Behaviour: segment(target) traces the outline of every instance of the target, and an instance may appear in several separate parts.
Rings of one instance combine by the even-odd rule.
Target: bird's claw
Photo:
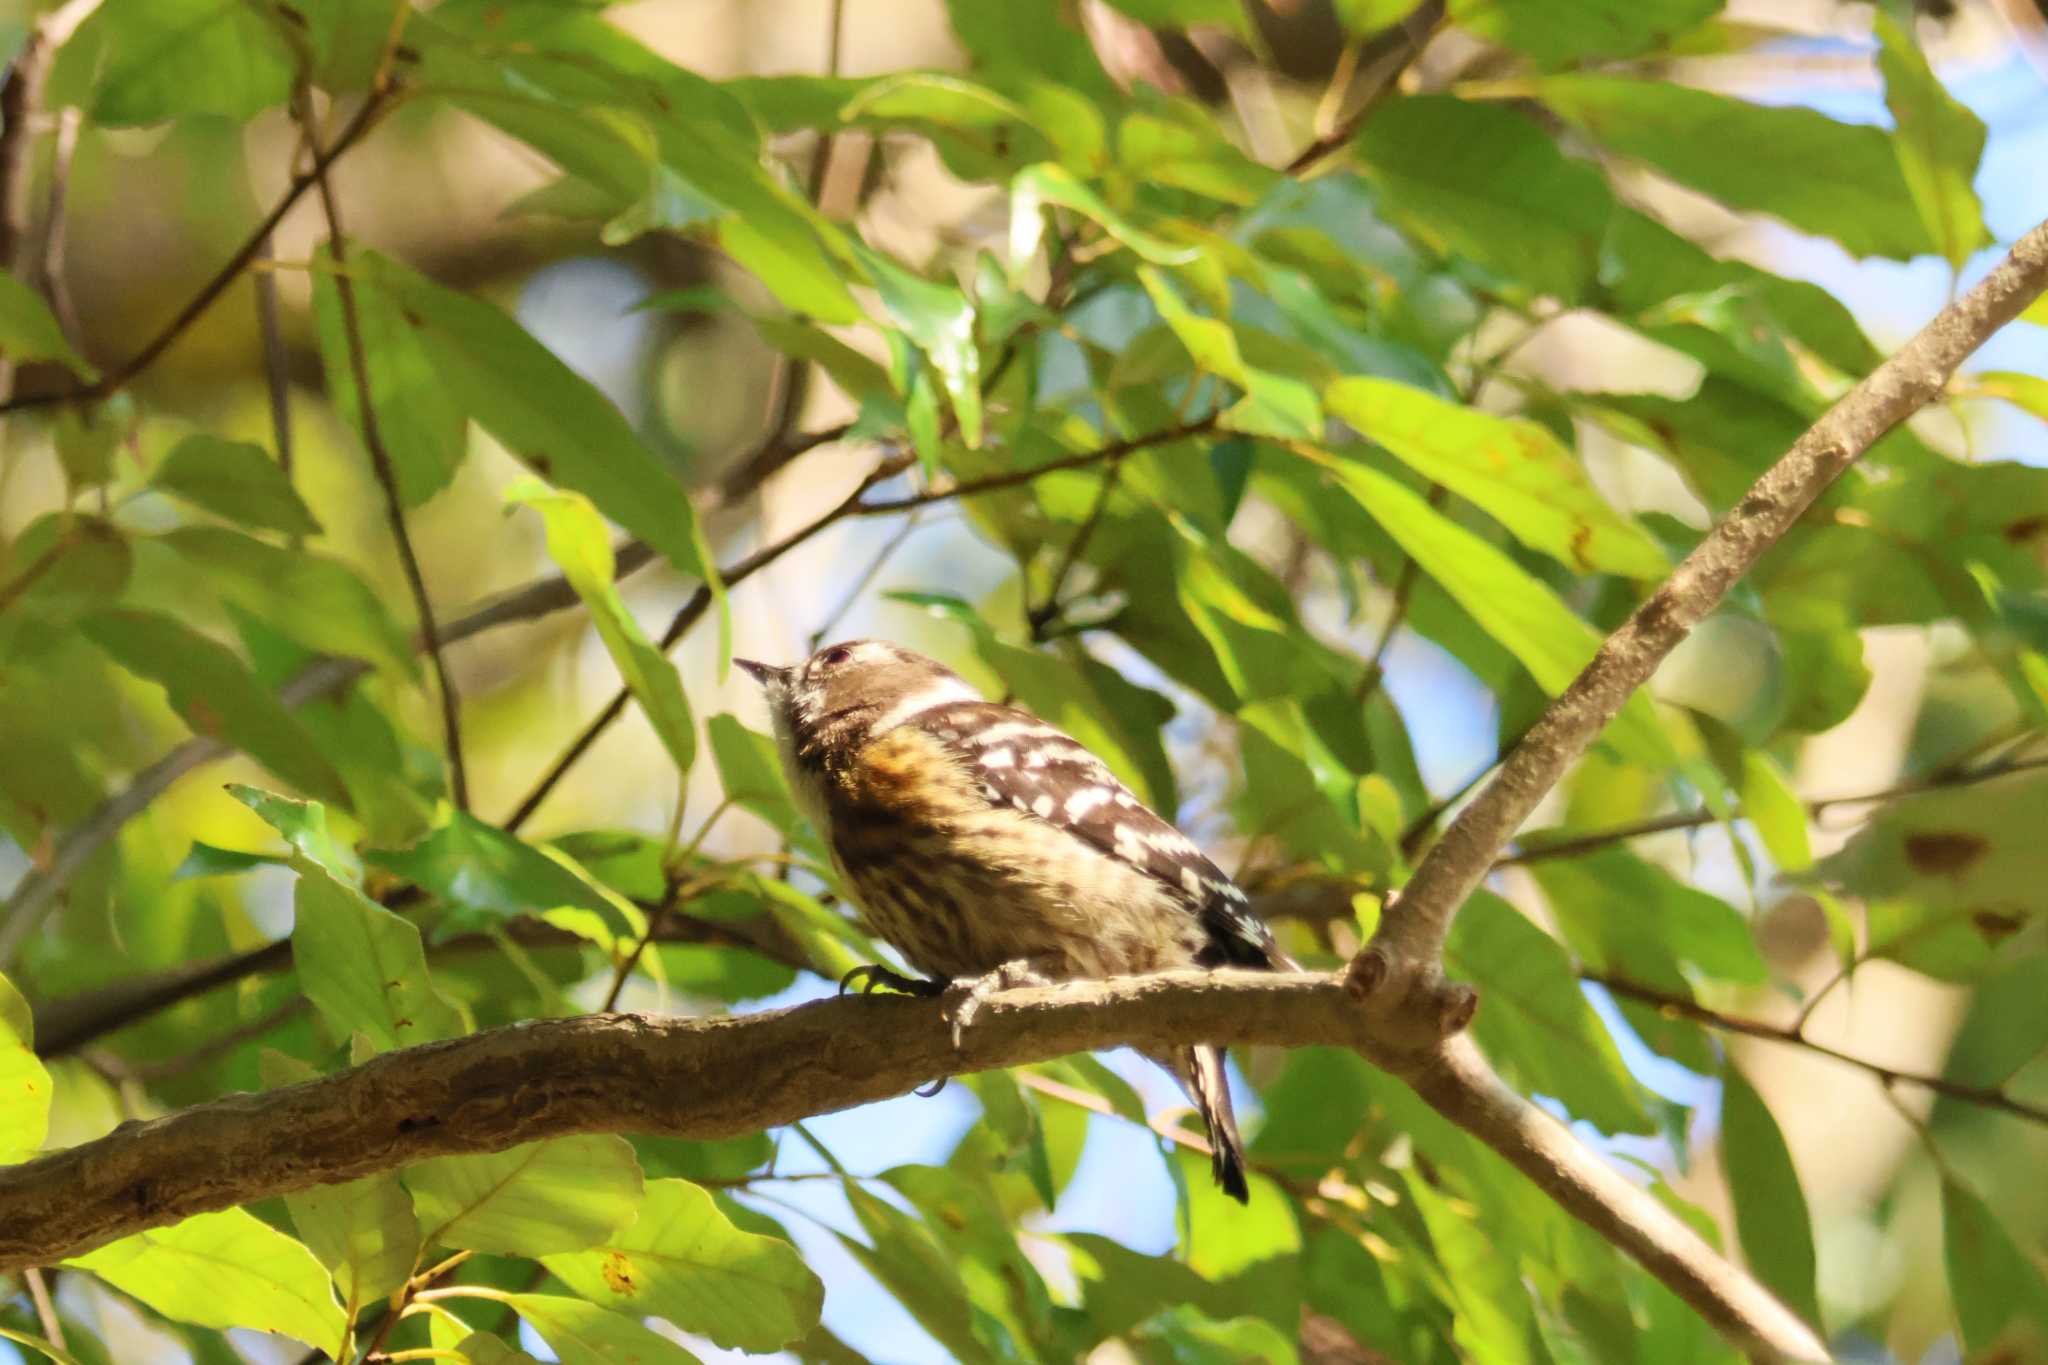
[[[1015,959],[981,976],[953,981],[946,985],[941,995],[943,1014],[951,1026],[951,1041],[955,1051],[961,1050],[965,1034],[988,997],[1001,991],[1027,986],[1051,984],[1051,978],[1027,959]]]
[[[944,980],[931,980],[906,976],[882,964],[872,963],[854,967],[843,975],[839,982],[838,993],[844,995],[858,980],[862,994],[872,993],[878,986],[898,992],[925,998],[939,998],[951,984]]]

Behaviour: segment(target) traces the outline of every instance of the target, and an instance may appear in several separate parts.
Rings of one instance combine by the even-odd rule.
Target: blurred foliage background
[[[2028,4],[1520,0],[655,0],[607,6],[536,0],[112,0],[72,4],[37,110],[6,106],[0,340],[13,385],[0,477],[0,1068],[39,1097],[0,1117],[7,1160],[234,1090],[284,1084],[422,1038],[578,1010],[745,1011],[824,995],[844,967],[872,958],[775,773],[732,653],[788,661],[824,638],[879,633],[930,652],[1071,730],[1237,873],[1304,962],[1341,962],[1459,801],[1616,624],[1832,399],[2043,215],[2048,41]],[[2048,900],[2048,711],[2048,332],[2022,322],[1840,483],[1628,709],[1460,917],[1448,967],[1483,992],[1476,1035],[1498,1065],[1861,1360],[2048,1359]],[[73,1360],[287,1361],[340,1346],[450,1358],[919,1360],[1712,1361],[1732,1354],[1675,1299],[1393,1082],[1345,1055],[1240,1058],[1259,1180],[1248,1211],[1218,1201],[1176,1095],[1125,1058],[1074,1058],[723,1145],[584,1139],[222,1214],[46,1272],[42,1313],[26,1279],[0,1281],[0,1328],[20,1343],[60,1326]],[[389,1329],[383,1296],[429,1266],[447,1297]],[[598,1272],[608,1248],[674,1272],[633,1294]],[[363,986],[378,954],[411,983],[405,1010]],[[428,664],[410,558],[448,644]],[[3,33],[18,53],[49,14],[23,7]],[[475,1191],[501,1179],[527,1195],[515,1217]],[[518,596],[562,568],[574,592]],[[340,143],[324,193],[305,168]]]

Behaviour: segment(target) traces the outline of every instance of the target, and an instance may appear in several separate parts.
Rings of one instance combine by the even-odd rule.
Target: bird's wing
[[[1251,912],[1245,894],[1192,841],[1136,798],[1093,753],[1063,732],[1021,709],[978,701],[962,701],[925,711],[909,722],[941,742],[967,765],[985,798],[1051,824],[1165,885],[1200,921],[1209,938],[1214,960],[1204,965],[1274,966],[1280,958],[1268,927]]]

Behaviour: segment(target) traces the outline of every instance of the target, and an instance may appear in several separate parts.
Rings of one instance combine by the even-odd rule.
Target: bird
[[[1022,708],[988,701],[959,674],[926,656],[884,640],[862,639],[830,644],[790,667],[734,659],[764,689],[778,751],[795,798],[823,840],[843,886],[870,931],[932,980],[917,981],[876,964],[848,975],[931,996],[968,983],[1004,985],[1192,968],[1296,969],[1238,887],[1187,836],[1143,804],[1086,746]],[[1230,1198],[1249,1202],[1245,1160],[1219,1046],[1191,1045],[1148,1055],[1176,1077],[1210,1129],[1213,1178]]]

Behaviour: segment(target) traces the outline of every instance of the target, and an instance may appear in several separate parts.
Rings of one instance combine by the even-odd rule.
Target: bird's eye
[[[851,650],[847,647],[842,645],[833,647],[823,652],[819,657],[819,662],[822,666],[831,667],[845,663],[851,656]]]

